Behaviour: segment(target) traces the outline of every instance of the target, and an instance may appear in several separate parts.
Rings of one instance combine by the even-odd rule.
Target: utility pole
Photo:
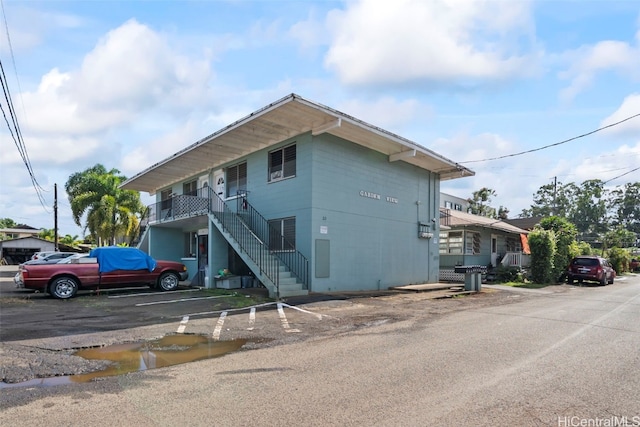
[[[58,211],[57,190],[57,184],[58,183],[54,184],[54,250],[57,251],[59,250],[58,243]]]

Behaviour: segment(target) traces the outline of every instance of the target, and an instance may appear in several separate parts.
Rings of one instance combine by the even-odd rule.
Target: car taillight
[[[596,274],[599,275],[603,272],[603,271],[602,267],[597,267],[596,270]]]

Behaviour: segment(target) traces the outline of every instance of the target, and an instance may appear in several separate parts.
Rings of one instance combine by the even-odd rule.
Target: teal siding
[[[182,257],[184,257],[184,234],[181,229],[153,227],[149,231],[149,249],[150,247],[149,255],[156,259],[176,261],[180,262]]]
[[[440,254],[440,267],[445,268],[452,268],[457,265],[482,265],[486,266],[491,264],[491,238],[492,234],[497,236],[498,250],[498,254],[503,255],[507,252],[506,247],[506,241],[507,237],[520,238],[516,235],[498,230],[474,227],[467,227],[465,228],[454,228],[450,231],[463,231],[476,232],[480,233],[480,253],[475,255],[447,254]]]
[[[296,217],[296,248],[309,260],[310,292],[387,289],[392,286],[434,282],[438,279],[439,259],[438,244],[439,222],[439,179],[438,175],[401,161],[389,162],[388,156],[328,134],[313,136],[308,132],[269,148],[251,154],[225,166],[231,166],[247,160],[247,199],[267,219]],[[296,142],[296,176],[273,182],[268,181],[268,152]],[[181,229],[174,234],[160,231],[152,235],[151,244],[161,255],[181,257],[171,247],[170,240],[182,241]],[[210,267],[214,269],[222,262],[226,245],[217,238],[215,227],[210,226]],[[324,262],[318,278],[315,273],[315,243],[317,239],[328,240],[328,260],[325,252],[320,258]],[[431,240],[418,238],[419,223],[425,224],[434,236]],[[182,194],[182,182],[173,185],[173,193]],[[226,202],[232,206],[237,202],[230,198]]]
[[[312,186],[313,208],[311,234],[313,239],[329,239],[331,243],[331,269],[329,278],[313,280],[312,291],[385,289],[391,286],[436,281],[438,266],[438,248],[433,239],[418,239],[418,221],[429,224],[433,233],[438,236],[431,218],[438,218],[437,197],[439,186],[435,175],[401,161],[390,163],[387,156],[324,133],[313,140],[313,181]],[[364,197],[360,192],[368,192],[381,198]],[[322,234],[321,229],[326,230],[327,234]],[[392,203],[387,197],[394,198]]]

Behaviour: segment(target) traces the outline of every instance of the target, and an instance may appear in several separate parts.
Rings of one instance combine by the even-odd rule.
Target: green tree
[[[15,228],[17,225],[17,223],[13,220],[10,218],[1,218],[0,221],[0,228],[4,229],[5,228]]]
[[[519,217],[541,217],[554,216],[567,217],[570,210],[574,203],[575,196],[577,192],[578,188],[575,184],[571,183],[564,185],[560,182],[542,185],[533,197],[533,203],[529,209],[524,209]]]
[[[607,231],[607,214],[606,199],[607,191],[602,180],[587,180],[582,183],[574,200],[574,205],[569,212],[568,218],[576,227],[579,233],[585,238],[596,239]]]
[[[504,220],[508,219],[509,213],[510,212],[509,209],[503,206],[500,206],[497,213],[497,218],[503,220]]]
[[[58,242],[69,246],[77,246],[82,242],[77,235],[73,236],[66,234],[65,236],[60,238]]]
[[[38,237],[49,241],[54,241],[55,234],[55,230],[53,229],[43,229],[38,233]]]
[[[625,229],[622,225],[620,225],[614,229],[609,231],[605,234],[604,241],[607,248],[625,248],[633,246],[636,240],[636,235],[635,233]]]
[[[118,238],[127,237],[137,228],[140,216],[144,210],[139,193],[131,190],[124,190],[118,187],[126,178],[116,169],[107,170],[103,165],[98,164],[83,171],[71,175],[65,186],[71,206],[74,221],[77,225],[82,226],[83,216],[85,221],[84,226],[96,241],[100,241],[104,244],[115,244]]]
[[[472,214],[483,216],[491,218],[497,218],[496,209],[490,206],[491,201],[491,197],[497,195],[495,190],[485,187],[484,187],[479,190],[473,192],[472,198],[467,199]],[[505,207],[503,209],[508,212]]]
[[[610,192],[610,196],[609,203],[611,207],[611,217],[613,226],[620,226],[629,231],[640,234],[640,182],[628,183],[623,186],[618,186]]]

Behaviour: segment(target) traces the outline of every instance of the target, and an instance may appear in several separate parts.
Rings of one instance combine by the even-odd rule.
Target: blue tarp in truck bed
[[[140,270],[147,269],[152,272],[156,266],[156,261],[150,256],[144,252],[136,248],[110,246],[108,247],[101,247],[91,250],[89,256],[97,258],[97,262],[99,266],[99,273],[105,273],[117,270]]]

